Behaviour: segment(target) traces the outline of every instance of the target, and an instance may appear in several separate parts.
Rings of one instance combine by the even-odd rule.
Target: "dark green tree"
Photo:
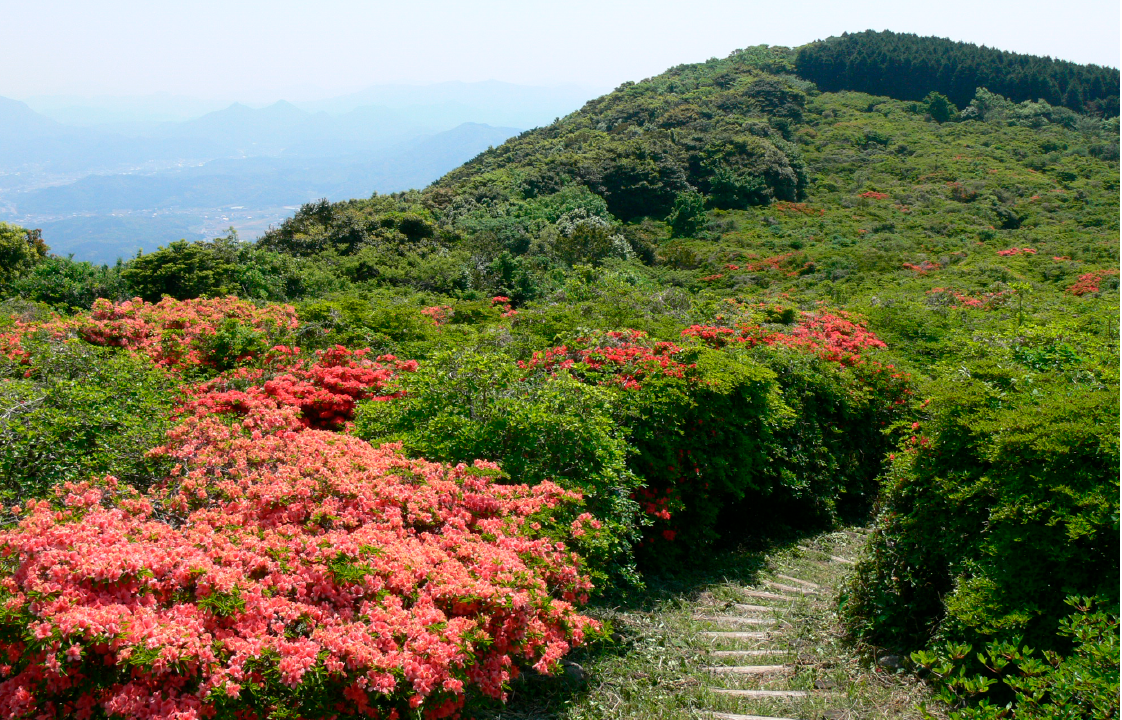
[[[673,209],[667,219],[670,226],[673,237],[694,237],[704,228],[706,220],[705,211],[705,200],[703,194],[693,191],[678,194]]]
[[[957,109],[945,95],[937,92],[931,92],[924,99],[927,113],[937,122],[941,124],[954,118],[957,114]]]
[[[5,288],[42,259],[47,253],[38,231],[30,231],[24,228],[0,221],[0,289]]]
[[[178,299],[223,295],[235,291],[237,267],[236,258],[224,253],[215,243],[178,240],[148,255],[141,255],[130,261],[121,273],[131,292],[149,301],[156,301],[165,295]]]

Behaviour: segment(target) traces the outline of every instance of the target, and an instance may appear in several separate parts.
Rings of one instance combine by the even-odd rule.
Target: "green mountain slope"
[[[547,127],[527,132],[479,156],[422,191],[305,209],[261,240],[263,248],[309,257],[325,250],[361,260],[366,280],[455,293],[504,293],[522,302],[547,295],[556,284],[553,273],[575,264],[641,260],[634,270],[656,282],[727,293],[774,294],[776,288],[841,298],[885,281],[925,283],[938,273],[960,275],[974,292],[996,281],[1033,280],[1062,291],[1085,272],[1111,269],[1116,259],[1118,124],[1036,102],[1016,104],[982,90],[960,122],[935,123],[925,105],[854,93],[823,93],[789,73],[795,54],[783,48],[753,48],[720,60],[673,69],[655,78],[624,86]],[[1013,246],[1030,246],[1038,252],[1022,269],[1022,257],[996,254]],[[420,269],[433,263],[460,268],[437,278]],[[412,257],[413,276],[393,269]]]

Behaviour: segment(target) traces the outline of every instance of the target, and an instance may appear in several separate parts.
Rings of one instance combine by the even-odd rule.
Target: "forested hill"
[[[1041,100],[1077,111],[1112,117],[1119,115],[1119,69],[1093,65],[1081,65],[1052,58],[1013,53],[987,47],[939,38],[870,30],[815,42],[799,49],[796,61],[797,75],[815,83],[823,91],[852,90],[906,100],[919,100],[932,91],[944,94],[960,107],[970,101],[979,86],[1016,102]]]
[[[795,78],[766,75],[757,69],[755,53],[742,53],[718,63],[676,68],[642,83],[627,83],[612,93],[590,102],[579,112],[548,127],[529,132],[481,156],[435,183],[428,193],[438,208],[453,208],[462,203],[488,204],[513,198],[535,199],[550,195],[575,182],[603,198],[610,213],[621,220],[666,216],[679,194],[697,188],[707,196],[713,208],[745,207],[777,200],[799,201],[807,188],[806,167],[791,140],[794,127],[802,120],[808,86]]]

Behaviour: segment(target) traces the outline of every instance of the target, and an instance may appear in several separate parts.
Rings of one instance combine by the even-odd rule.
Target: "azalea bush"
[[[454,715],[469,696],[504,697],[504,685],[525,666],[549,673],[565,652],[597,627],[575,610],[591,588],[574,555],[538,528],[579,497],[550,482],[530,486],[496,484],[494,464],[450,465],[406,459],[395,446],[374,447],[358,439],[304,427],[296,409],[253,410],[232,424],[224,416],[190,417],[177,427],[156,453],[177,462],[165,481],[144,495],[117,482],[67,484],[60,489],[61,509],[43,500],[26,503],[19,526],[0,534],[2,587],[0,709],[6,716],[158,718],[234,717],[249,718],[403,717],[418,708],[432,718]],[[596,521],[584,514],[571,523],[570,533],[596,532]]]
[[[738,349],[775,373],[779,395],[786,410],[785,421],[776,424],[766,470],[771,476],[771,487],[782,489],[776,499],[788,498],[826,523],[842,514],[854,516],[867,511],[878,490],[876,479],[881,472],[884,455],[892,448],[893,434],[911,411],[912,381],[908,373],[879,358],[878,351],[888,346],[856,316],[823,308],[795,313],[782,306],[757,305],[733,309],[736,314],[723,326],[692,326],[681,333],[712,347]]]
[[[125,348],[146,356],[159,366],[174,370],[203,365],[224,369],[238,361],[261,353],[299,325],[294,309],[285,305],[258,306],[234,297],[178,301],[167,297],[157,303],[148,303],[138,298],[115,304],[103,299],[95,301],[89,313],[47,327],[53,331],[74,333],[90,344]]]
[[[278,345],[271,349],[258,367],[243,367],[185,388],[188,397],[180,411],[199,416],[222,413],[242,415],[256,409],[297,408],[304,426],[333,430],[339,429],[353,418],[357,402],[366,398],[385,400],[397,395],[379,395],[398,372],[415,372],[418,366],[415,360],[402,361],[391,355],[378,356],[376,360],[369,359],[369,350],[352,351],[339,346],[307,356],[301,354],[300,348]]]
[[[857,319],[826,312],[802,313],[798,323],[785,325],[767,320],[793,320],[797,314],[786,308],[749,308],[726,326],[692,326],[680,332],[684,343],[656,342],[635,331],[601,333],[534,355],[522,368],[539,372],[562,369],[587,382],[620,390],[619,416],[633,451],[627,463],[645,484],[635,495],[652,525],[644,540],[645,555],[658,563],[714,542],[724,530],[744,525],[746,517],[763,524],[787,515],[793,524],[830,524],[840,512],[865,510],[875,495],[882,454],[891,447],[891,432],[908,411],[909,377],[892,367],[860,353],[886,346]]]
[[[394,378],[416,371],[418,363],[338,346],[310,353],[269,341],[295,328],[291,308],[257,308],[232,298],[218,301],[100,303],[88,316],[11,324],[0,339],[0,400],[10,405],[0,431],[13,438],[0,457],[9,499],[56,495],[13,508],[20,525],[0,535],[0,658],[0,711],[8,716],[69,717],[397,717],[418,712],[433,718],[455,715],[471,696],[501,697],[521,666],[551,673],[564,653],[597,627],[575,610],[593,588],[583,563],[570,547],[604,545],[605,525],[584,510],[581,496],[535,475],[533,485],[514,484],[491,462],[444,464],[407,459],[394,444],[378,448],[338,432],[351,421],[358,401],[396,398]]]
[[[438,355],[414,373],[401,374],[388,386],[400,397],[361,404],[356,421],[356,434],[374,442],[400,441],[408,452],[449,463],[485,456],[522,481],[550,480],[583,493],[589,511],[604,522],[609,545],[580,547],[599,585],[605,592],[636,576],[629,548],[638,540],[640,564],[659,565],[716,542],[723,528],[742,525],[747,516],[766,523],[784,515],[793,524],[830,524],[843,512],[869,508],[883,453],[891,447],[891,434],[908,410],[909,380],[905,374],[862,353],[886,345],[857,319],[822,311],[800,315],[786,307],[758,312],[762,323],[750,324],[742,312],[730,326],[693,326],[681,332],[682,342],[659,341],[637,330],[590,332],[517,361],[501,353],[458,352]],[[795,320],[789,326],[765,320]]]
[[[676,559],[680,547],[693,548],[715,540],[717,516],[723,505],[743,498],[747,490],[763,489],[760,480],[773,424],[784,412],[775,395],[774,376],[753,361],[702,348],[686,348],[671,342],[655,342],[639,331],[600,332],[536,354],[520,365],[530,377],[566,372],[589,385],[611,389],[617,394],[615,417],[625,431],[630,450],[627,464],[644,483],[635,495],[649,527],[645,534],[643,558],[650,563]]]

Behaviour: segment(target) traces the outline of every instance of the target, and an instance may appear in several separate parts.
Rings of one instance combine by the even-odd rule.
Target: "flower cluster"
[[[1012,247],[1012,248],[997,251],[998,256],[1015,256],[1020,254],[1031,255],[1035,255],[1037,251],[1034,249],[1026,247],[1022,248]]]
[[[180,301],[167,297],[157,303],[148,303],[139,298],[115,304],[105,299],[98,299],[88,314],[46,324],[43,329],[58,335],[75,333],[85,341],[95,345],[121,347],[147,356],[157,365],[174,370],[207,363],[201,351],[201,342],[216,335],[224,323],[232,320],[254,330],[265,332],[294,330],[298,325],[297,312],[289,305],[272,305],[263,308],[234,297],[209,299],[204,298]]]
[[[800,269],[812,268],[813,263],[800,263],[803,257],[802,253],[794,252],[789,252],[778,255],[759,259],[753,254],[747,256],[753,261],[740,265],[728,264],[724,265],[724,269],[730,271],[742,270],[748,272],[778,271],[792,277],[798,275]],[[721,278],[724,274],[716,274],[700,278],[703,281],[710,281]]]
[[[757,264],[750,264],[745,266],[745,270],[752,271],[769,269],[777,271],[781,270],[783,265],[795,262],[801,257],[801,253],[790,252],[766,258],[765,258]],[[792,275],[797,273],[787,273]]]
[[[305,426],[331,430],[340,428],[353,418],[357,402],[364,399],[387,400],[397,395],[381,395],[382,389],[400,372],[415,372],[418,366],[415,360],[403,361],[392,355],[383,355],[374,360],[367,358],[369,350],[352,351],[338,345],[331,349],[316,353],[315,358],[301,359],[299,348],[275,347],[270,355],[266,368],[241,368],[208,381],[184,388],[189,399],[182,408],[188,414],[199,416],[221,413],[245,414],[255,409],[290,407],[299,409],[301,421]]]
[[[30,362],[30,353],[20,344],[25,331],[22,323],[16,323],[16,329],[14,332],[0,333],[0,354],[17,363],[25,365]]]
[[[803,312],[797,325],[787,332],[771,331],[755,324],[740,323],[733,327],[723,327],[695,325],[682,331],[682,337],[695,338],[713,347],[719,348],[734,344],[753,346],[760,344],[779,345],[806,350],[832,362],[845,366],[851,366],[861,361],[860,355],[865,349],[886,347],[885,343],[864,325],[843,311],[832,313],[820,312]]]
[[[926,292],[928,299],[935,304],[989,310],[1004,304],[1012,294],[1010,290],[972,295],[949,288],[936,287]]]
[[[431,319],[435,325],[440,326],[446,323],[454,313],[452,306],[442,305],[440,306],[432,306],[424,308],[420,312]]]
[[[929,272],[936,270],[941,269],[942,265],[936,262],[927,261],[923,261],[919,264],[903,263],[903,267],[913,271],[920,275],[925,275]]]
[[[654,518],[666,521],[670,520],[672,515],[671,510],[674,504],[674,498],[668,493],[663,493],[644,487],[636,490],[635,497],[643,511]]]
[[[547,481],[534,487],[497,484],[494,463],[450,466],[405,458],[397,446],[376,447],[334,431],[350,420],[359,399],[390,399],[385,386],[399,373],[416,371],[416,362],[337,347],[306,356],[296,347],[277,345],[257,352],[254,362],[185,388],[179,423],[152,454],[175,464],[167,478],[143,494],[112,479],[61,488],[58,504],[29,501],[19,527],[0,533],[0,711],[3,717],[69,718],[116,717],[186,720],[220,715],[255,720],[282,711],[293,718],[455,716],[469,693],[501,698],[520,665],[551,672],[561,656],[597,626],[575,610],[592,587],[561,537],[541,537],[541,523],[581,498]],[[111,305],[100,300],[91,316],[21,327],[0,337],[0,353],[26,363],[21,337],[40,331],[128,349],[173,372],[207,362],[198,348],[233,322],[251,332],[293,329],[292,308],[263,309],[231,299]],[[600,531],[600,522],[585,514],[568,529],[573,538]]]
[[[45,333],[56,338],[76,337],[94,345],[125,348],[134,353],[148,357],[155,365],[174,371],[196,366],[213,364],[207,356],[206,346],[231,322],[262,338],[295,330],[299,323],[294,308],[283,304],[261,307],[234,297],[208,299],[204,298],[181,301],[166,297],[158,303],[149,303],[139,298],[117,303],[102,299],[95,300],[91,312],[69,318],[54,317],[46,323],[15,323],[13,328],[0,337],[0,351],[12,358],[27,355],[19,346],[23,338],[38,333]]]
[[[605,384],[614,384],[627,389],[638,389],[643,379],[656,376],[682,378],[692,366],[674,359],[683,349],[674,343],[666,342],[649,343],[642,331],[628,330],[604,333],[595,338],[580,338],[572,346],[564,345],[544,351],[535,351],[530,361],[519,361],[519,367],[525,370],[552,370],[556,368],[569,370],[578,376],[588,379],[596,379]]]
[[[886,199],[890,196],[885,193],[874,191],[867,191],[860,194],[859,197],[870,199],[874,199],[879,200]]]
[[[1098,292],[1100,283],[1106,277],[1118,274],[1118,270],[1107,270],[1083,274],[1079,278],[1073,285],[1068,288],[1066,292],[1076,296],[1081,296],[1085,294]]]
[[[517,311],[512,308],[511,299],[505,296],[495,296],[491,298],[492,307],[499,309],[502,317],[507,318],[517,315]]]
[[[595,625],[574,609],[590,588],[573,555],[551,539],[532,539],[525,525],[576,497],[547,482],[534,487],[495,484],[493,464],[450,466],[404,458],[396,446],[373,447],[357,438],[302,428],[294,409],[252,410],[235,426],[211,417],[189,417],[157,452],[180,462],[164,485],[144,495],[115,484],[68,486],[60,490],[65,510],[30,501],[19,527],[0,533],[0,554],[3,558],[0,711],[5,717],[80,718],[99,716],[185,720],[213,716],[220,710],[245,718],[265,717],[282,708],[293,717],[361,716],[398,717],[420,707],[430,719],[456,714],[468,689],[499,699],[521,663],[546,672]],[[573,532],[594,526],[592,518],[583,518]]]
[[[801,214],[811,216],[820,216],[825,214],[825,209],[817,209],[810,207],[805,203],[800,203],[785,201],[779,201],[773,204],[773,208],[780,212],[795,214]]]

